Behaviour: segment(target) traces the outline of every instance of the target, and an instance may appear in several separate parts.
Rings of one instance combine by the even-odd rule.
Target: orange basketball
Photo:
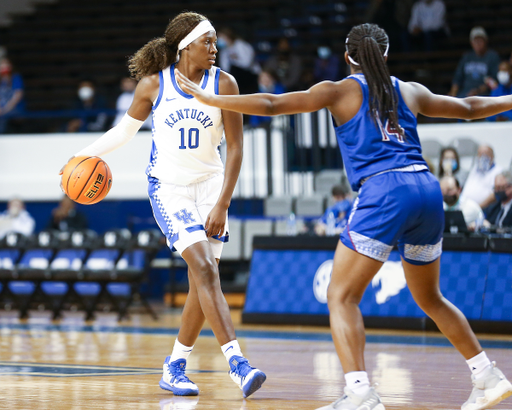
[[[67,196],[75,202],[88,205],[97,203],[106,197],[112,185],[112,174],[106,162],[98,157],[79,156],[72,159],[67,163],[63,171],[62,180],[62,186]]]

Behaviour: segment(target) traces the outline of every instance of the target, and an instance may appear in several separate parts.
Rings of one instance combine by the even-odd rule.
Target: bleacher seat
[[[252,240],[254,236],[259,235],[272,235],[272,221],[263,219],[245,219],[243,239],[244,237],[243,248],[243,258],[247,260],[252,257]]]
[[[314,188],[315,192],[319,195],[326,196],[330,196],[332,188],[335,185],[343,183],[344,171],[340,170],[323,170],[316,174],[314,180]]]
[[[318,217],[322,215],[324,211],[325,207],[325,197],[318,195],[311,195],[313,196],[301,197],[297,198],[296,203],[296,215],[306,217]]]
[[[243,249],[243,241],[242,230],[243,222],[239,219],[229,218],[229,241],[224,244],[222,254],[222,261],[234,260],[238,260],[242,259]]]
[[[264,215],[268,217],[288,217],[293,210],[293,198],[290,196],[271,196],[264,199]]]

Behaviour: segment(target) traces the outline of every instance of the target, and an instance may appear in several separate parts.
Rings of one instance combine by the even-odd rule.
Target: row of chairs
[[[161,235],[159,231],[153,230],[142,231],[133,236],[127,229],[107,231],[101,236],[92,231],[76,231],[71,233],[50,231],[42,231],[37,236],[27,237],[17,233],[8,233],[0,242],[0,308],[18,310],[22,319],[28,317],[28,311],[34,307],[52,310],[54,319],[59,318],[63,310],[68,308],[85,310],[86,320],[90,320],[100,308],[117,311],[120,320],[127,315],[127,309],[134,300],[138,299],[155,320],[157,316],[139,290],[141,283],[148,275],[151,262],[162,247]]]

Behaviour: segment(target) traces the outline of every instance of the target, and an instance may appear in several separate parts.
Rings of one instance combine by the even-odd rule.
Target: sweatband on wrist
[[[130,141],[135,135],[141,127],[144,121],[137,120],[131,117],[127,114],[125,114],[121,121],[114,127],[108,131],[89,146],[76,153],[75,156],[101,156],[111,152]]]

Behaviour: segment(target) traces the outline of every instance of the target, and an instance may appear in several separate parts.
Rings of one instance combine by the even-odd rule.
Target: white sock
[[[350,372],[345,374],[345,380],[347,386],[351,391],[359,396],[363,396],[370,390],[370,385],[367,372],[365,371],[356,371]]]
[[[192,350],[194,346],[186,346],[180,343],[177,338],[176,338],[174,346],[171,355],[170,363],[179,359],[184,359],[186,360],[192,351]]]
[[[236,355],[244,357],[243,356],[238,342],[235,338],[235,340],[229,342],[224,345],[221,346],[221,349],[225,356],[229,364],[229,362],[232,356]]]
[[[492,366],[492,364],[483,350],[481,353],[466,361],[470,369],[476,380],[480,379],[484,375],[486,370]]]

